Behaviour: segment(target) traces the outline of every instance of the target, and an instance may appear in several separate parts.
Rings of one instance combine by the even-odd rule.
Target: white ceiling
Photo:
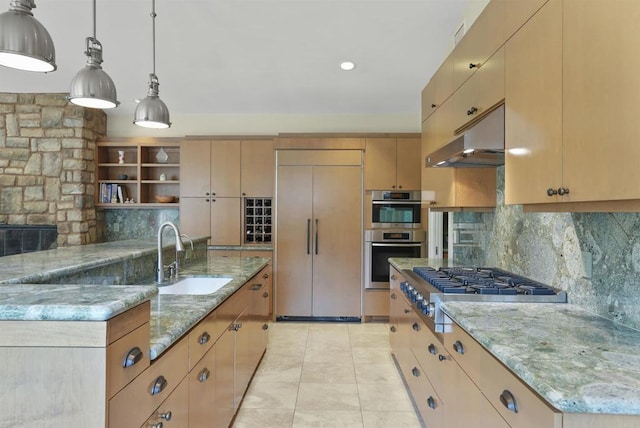
[[[420,111],[420,91],[452,48],[454,32],[463,21],[466,11],[484,7],[486,0],[156,0],[156,73],[160,82],[160,97],[174,115],[330,114],[414,114]],[[134,116],[135,100],[146,97],[148,76],[152,69],[150,0],[99,0],[97,4],[97,37],[104,49],[103,68],[115,81],[121,106],[106,114]],[[34,15],[49,31],[55,43],[58,70],[45,75],[0,68],[0,92],[66,92],[73,75],[85,65],[85,37],[92,34],[92,0],[37,0]],[[347,59],[357,63],[353,72],[339,71],[338,63]],[[8,10],[9,0],[3,0],[0,11]]]

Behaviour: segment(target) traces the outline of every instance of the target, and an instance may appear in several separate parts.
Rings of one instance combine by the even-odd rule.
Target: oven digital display
[[[409,233],[397,232],[388,232],[383,234],[383,238],[386,239],[401,240],[405,240],[409,239]]]
[[[389,192],[384,194],[384,199],[389,200],[408,200],[410,196],[409,197],[409,193],[405,192]]]

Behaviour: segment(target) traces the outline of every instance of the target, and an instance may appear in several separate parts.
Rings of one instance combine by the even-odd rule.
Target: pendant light
[[[52,40],[48,32],[42,24],[34,18],[31,10],[36,7],[34,0],[12,0],[8,11],[0,14],[0,65],[21,70],[40,72],[46,72],[55,71],[57,67],[55,63],[55,48]]]
[[[146,98],[139,103],[135,111],[134,118],[134,124],[142,127],[151,128],[167,128],[171,126],[168,109],[164,102],[159,97],[159,82],[155,72],[155,20],[156,16],[155,9],[155,0],[152,0],[152,11],[150,15],[152,19],[152,34],[153,56],[153,71],[149,76],[149,90]]]
[[[101,65],[103,61],[102,51],[102,46],[96,37],[96,0],[93,0],[93,37],[86,37],[86,49],[85,54],[87,58],[86,66],[76,74],[72,80],[70,92],[68,99],[74,104],[85,107],[94,108],[105,109],[117,107],[120,103],[117,101],[117,97],[115,85],[112,79],[102,69]]]

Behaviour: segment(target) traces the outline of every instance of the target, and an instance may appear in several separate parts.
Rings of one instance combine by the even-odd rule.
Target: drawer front
[[[463,330],[459,325],[453,324],[452,332],[444,335],[444,345],[449,354],[455,359],[460,366],[467,374],[476,385],[480,385],[481,379],[481,360],[483,355],[490,356],[484,348]]]
[[[161,404],[155,411],[153,415],[141,426],[144,428],[182,428],[190,426],[189,421],[188,382],[184,379],[180,384]]]
[[[150,365],[149,354],[150,334],[149,323],[145,323],[130,333],[116,341],[107,347],[107,399],[111,398],[119,391],[133,380]]]
[[[213,345],[217,339],[216,332],[216,312],[214,311],[194,327],[188,335],[189,349],[189,371],[193,368],[203,356]]]
[[[133,381],[113,397],[109,402],[109,426],[115,428],[140,427],[179,384],[186,375],[188,367],[188,341],[183,339],[162,355],[146,370]]]
[[[562,414],[548,405],[545,401],[532,391],[512,373],[497,360],[487,353],[481,360],[481,366],[483,375],[481,389],[485,396],[512,428],[562,427]],[[508,409],[507,405],[512,406],[512,410]]]
[[[436,391],[442,393],[445,380],[444,373],[447,354],[444,346],[435,334],[430,331],[426,325],[420,322],[417,331],[412,328],[411,349],[418,363],[426,374]]]
[[[442,401],[431,384],[423,369],[419,365],[413,354],[409,353],[405,357],[406,366],[402,367],[404,376],[414,401],[427,427],[443,427],[443,413],[444,409]]]
[[[215,358],[216,350],[212,349],[207,353],[192,371],[188,374],[189,404],[189,428],[205,428],[215,426],[216,408],[214,404],[216,399],[216,362]]]

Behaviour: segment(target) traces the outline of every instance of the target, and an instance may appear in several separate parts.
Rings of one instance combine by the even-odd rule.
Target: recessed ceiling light
[[[355,67],[355,63],[351,61],[344,61],[340,64],[340,68],[345,71],[350,71],[354,69]]]

